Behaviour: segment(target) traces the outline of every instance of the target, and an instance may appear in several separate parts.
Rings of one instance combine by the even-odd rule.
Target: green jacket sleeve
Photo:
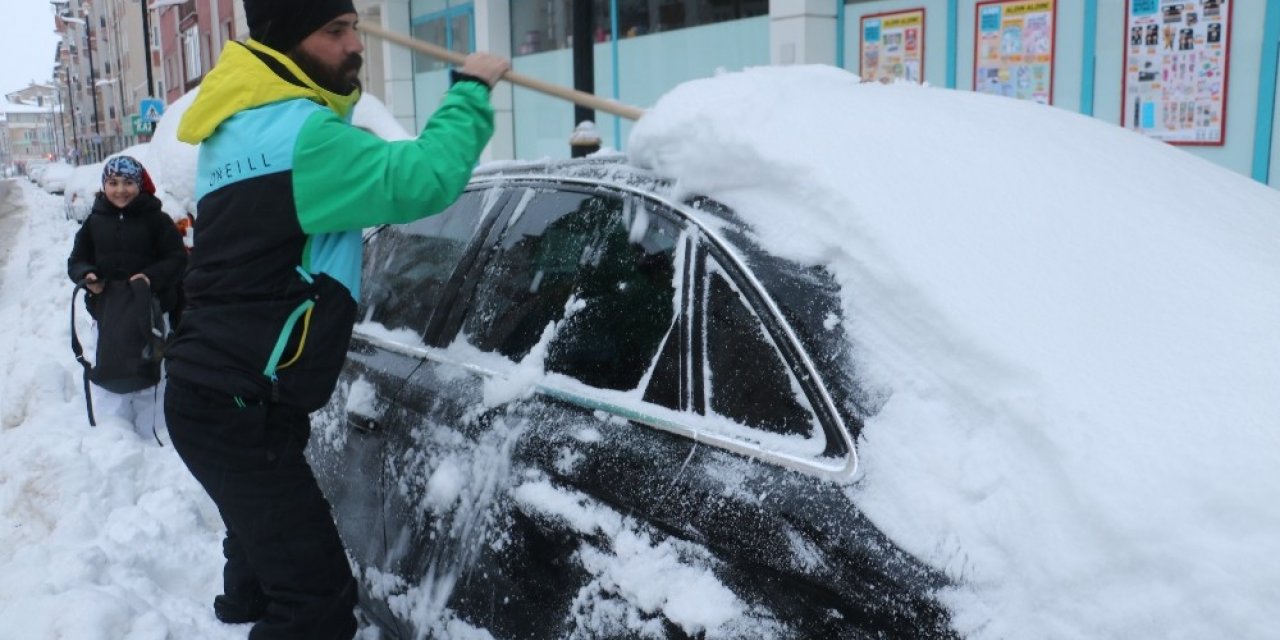
[[[488,88],[476,82],[461,82],[452,86],[420,135],[414,140],[387,141],[341,120],[328,109],[311,116],[300,130],[294,152],[293,180],[295,204],[301,229],[308,234],[353,230],[385,223],[405,223],[437,213],[453,203],[466,185],[479,157],[493,133],[493,112],[489,103]]]

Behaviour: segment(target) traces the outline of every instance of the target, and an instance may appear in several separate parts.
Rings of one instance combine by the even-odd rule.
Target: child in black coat
[[[97,316],[96,296],[101,295],[108,282],[143,280],[159,300],[164,311],[170,311],[177,302],[177,287],[187,264],[187,253],[181,237],[171,217],[163,211],[150,178],[140,162],[130,156],[116,156],[106,162],[102,177],[102,190],[97,194],[91,213],[75,236],[74,245],[68,261],[68,276],[75,282],[85,281],[88,292],[86,299],[91,315]],[[162,390],[159,385],[127,394],[113,393],[95,385],[93,389],[93,406],[96,415],[117,415],[133,423],[135,430],[146,439],[164,427],[163,411],[158,410]]]

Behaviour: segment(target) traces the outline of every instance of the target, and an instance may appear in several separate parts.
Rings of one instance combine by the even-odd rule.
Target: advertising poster
[[[974,90],[980,92],[1005,96],[1047,104],[1052,103],[1052,80],[1054,56],[1055,0],[994,0],[976,4]]]
[[[1122,125],[1166,142],[1191,145],[1219,145],[1224,144],[1229,50],[1230,0],[1128,0],[1125,34],[1127,38],[1123,80]]]
[[[877,81],[886,82],[900,79],[912,82],[923,82],[923,63],[925,10],[920,8],[909,10],[864,16],[861,20],[861,60],[860,77],[865,82]]]

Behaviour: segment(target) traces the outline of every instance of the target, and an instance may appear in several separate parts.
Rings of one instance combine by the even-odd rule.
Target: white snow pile
[[[636,125],[629,146],[635,161],[679,178],[683,190],[711,195],[742,212],[770,248],[799,261],[826,265],[843,286],[845,328],[857,341],[866,384],[891,394],[879,413],[868,418],[858,444],[862,470],[850,493],[897,544],[960,581],[944,595],[960,630],[975,638],[1049,637],[1272,638],[1280,611],[1280,219],[1280,193],[1178,149],[1065,110],[967,92],[906,85],[863,84],[843,70],[813,66],[757,68],[684,84],[663,97]]]

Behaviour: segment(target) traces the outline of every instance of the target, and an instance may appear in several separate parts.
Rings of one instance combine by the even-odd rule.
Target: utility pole
[[[60,159],[60,155],[57,151],[58,143],[57,129],[54,125],[54,120],[56,112],[55,101],[46,96],[37,96],[37,105],[41,107],[48,106],[48,117],[43,119],[44,138],[47,142],[45,155],[52,161],[56,161]]]
[[[99,119],[98,98],[98,91],[96,81],[96,75],[93,58],[93,52],[94,44],[91,25],[92,17],[86,9],[85,19],[86,35],[87,42],[86,47],[89,65],[91,98],[93,103],[94,129],[95,135],[93,141],[93,162],[100,159],[101,132]]]
[[[53,86],[55,93],[55,107],[53,111],[58,122],[58,126],[51,131],[53,135],[56,156],[64,161],[67,159],[65,153],[67,144],[65,128],[63,120],[63,109],[61,97],[61,90],[55,83]]]
[[[594,36],[592,28],[593,16],[593,0],[573,0],[572,40],[573,73],[574,89],[590,94],[594,94]],[[574,131],[578,130],[579,125],[586,121],[595,122],[595,111],[589,107],[574,105]],[[571,157],[583,157],[599,149],[598,138],[594,145],[575,142],[576,137],[571,137]]]
[[[109,14],[109,20],[114,31],[108,51],[112,54],[115,60],[115,70],[114,81],[117,87],[119,106],[115,120],[115,142],[113,152],[121,150],[127,146],[125,143],[128,138],[132,136],[132,132],[126,133],[125,128],[125,117],[128,112],[125,93],[125,70],[122,57],[121,48],[122,38],[120,30],[120,21],[117,11],[117,0],[109,0],[107,7]],[[112,81],[109,77],[106,81]]]
[[[144,47],[145,63],[147,82],[147,94],[149,98],[155,97],[152,64],[151,37],[150,26],[150,11],[147,5],[149,0],[139,0],[142,12],[143,43]]]
[[[71,115],[71,125],[72,137],[76,154],[76,161],[72,164],[79,164],[80,145],[77,132],[78,126],[74,103],[74,95],[72,91],[71,80],[71,70],[65,63],[63,66],[63,76],[67,90],[68,100],[68,105]],[[67,61],[70,62],[70,54]]]

